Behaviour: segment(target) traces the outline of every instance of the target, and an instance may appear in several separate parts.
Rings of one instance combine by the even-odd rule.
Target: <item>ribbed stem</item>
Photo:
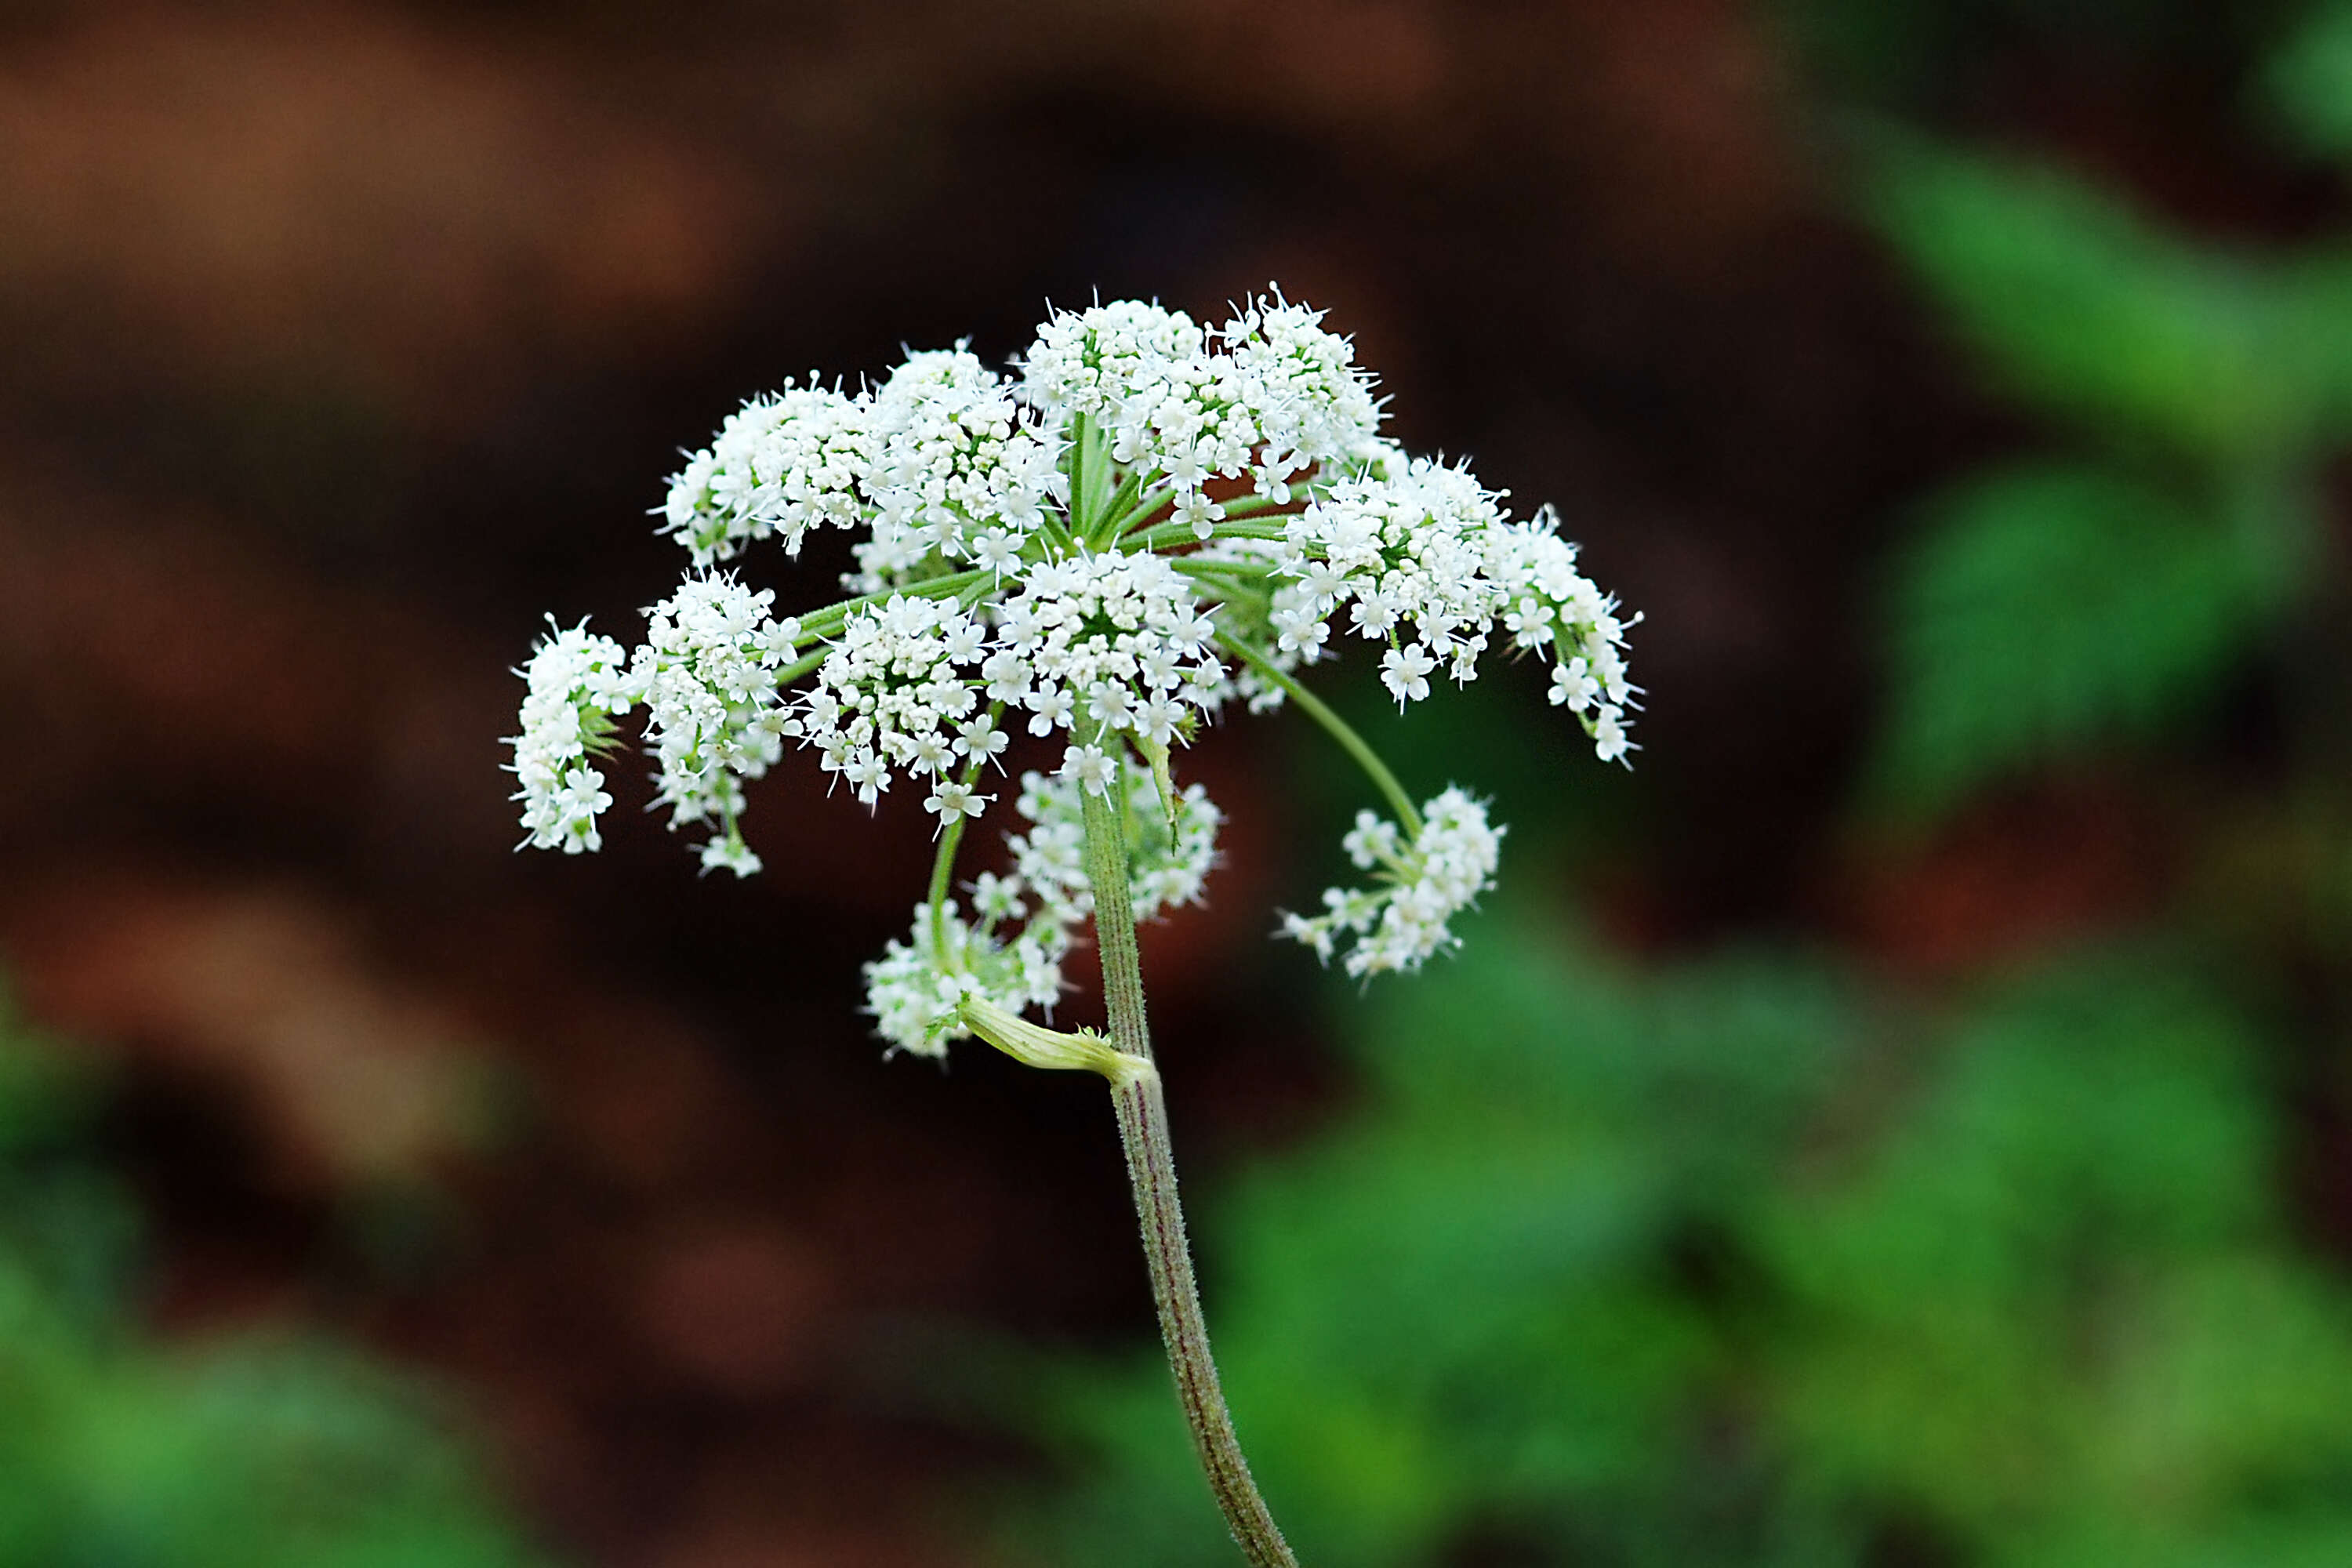
[[[1254,1568],[1298,1568],[1253,1479],[1236,1437],[1213,1360],[1185,1234],[1160,1076],[1156,1070],[1113,1080],[1112,1096],[1123,1142],[1163,1341],[1199,1461],[1234,1538]],[[1082,790],[1088,876],[1095,898],[1095,921],[1112,1043],[1118,1052],[1151,1061],[1128,870],[1124,816],[1102,795]]]
[[[1081,788],[1088,879],[1094,897],[1094,920],[1113,1045],[1121,1052],[1151,1061],[1128,867],[1128,849],[1124,813],[1114,808],[1106,795]]]

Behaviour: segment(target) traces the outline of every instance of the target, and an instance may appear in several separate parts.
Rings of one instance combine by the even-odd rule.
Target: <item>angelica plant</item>
[[[1140,980],[1136,924],[1202,894],[1222,816],[1199,784],[1177,785],[1177,752],[1228,707],[1303,709],[1362,767],[1386,811],[1363,811],[1342,844],[1370,886],[1326,891],[1320,914],[1285,916],[1279,931],[1357,976],[1414,968],[1454,942],[1450,921],[1494,882],[1503,829],[1458,786],[1417,805],[1363,740],[1299,681],[1300,672],[1363,640],[1401,710],[1506,649],[1548,665],[1549,700],[1577,721],[1604,762],[1627,756],[1626,617],[1584,574],[1549,510],[1516,521],[1464,466],[1409,455],[1383,437],[1372,379],[1318,312],[1274,295],[1212,329],[1160,306],[1128,301],[1053,315],[1008,375],[962,349],[915,353],[877,384],[853,393],[812,383],[748,402],[673,479],[660,517],[692,564],[633,650],[580,626],[553,630],[531,657],[513,764],[528,844],[574,853],[596,848],[609,795],[600,766],[637,710],[672,826],[697,829],[702,865],[748,876],[761,866],[743,830],[746,788],[797,745],[840,790],[869,807],[894,786],[916,793],[937,824],[934,869],[907,933],[866,969],[869,1014],[891,1054],[935,1057],[974,1037],[1033,1067],[1096,1070],[1110,1082],[1168,1355],[1203,1468],[1237,1542],[1255,1565],[1295,1563],[1249,1476],[1218,1385],[1194,1286]],[[729,564],[770,542],[787,557],[828,528],[852,532],[849,598],[794,616]],[[1061,1031],[1041,1022],[1067,987],[1063,963],[1089,923],[1098,952],[1108,1031]],[[1007,869],[954,880],[965,827],[1011,795]],[[1055,765],[1007,782],[1016,730]]]

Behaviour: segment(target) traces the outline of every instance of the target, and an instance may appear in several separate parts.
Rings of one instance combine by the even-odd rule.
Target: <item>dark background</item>
[[[753,792],[757,879],[703,879],[649,816],[631,766],[600,858],[518,856],[501,746],[544,614],[626,638],[681,564],[646,519],[677,460],[743,397],[797,374],[877,374],[910,345],[1017,353],[1048,304],[1146,296],[1208,316],[1273,280],[1355,337],[1409,446],[1467,457],[1522,509],[1555,502],[1592,576],[1645,616],[1632,646],[1646,703],[1630,776],[1595,765],[1526,672],[1499,669],[1418,739],[1341,679],[1416,788],[1455,779],[1501,796],[1507,912],[1576,907],[1593,946],[1656,967],[1758,939],[1806,943],[1880,985],[1921,988],[2179,906],[2181,825],[2207,781],[2280,777],[2273,659],[2240,672],[2165,771],[2091,765],[2001,788],[1901,833],[1854,804],[1887,696],[1883,595],[1924,495],[2046,437],[2047,423],[2003,394],[1869,216],[1864,168],[1891,127],[2034,155],[2199,240],[2285,247],[2342,227],[2342,179],[2265,136],[2247,84],[2304,6],[2099,5],[1148,0],[1122,5],[0,5],[0,951],[25,1014],[108,1072],[92,1139],[145,1214],[134,1321],[167,1347],[289,1323],[359,1343],[457,1395],[527,1531],[576,1562],[698,1568],[978,1562],[943,1499],[1032,1477],[1020,1443],[887,1392],[942,1321],[1039,1342],[1140,1344],[1150,1316],[1099,1093],[963,1048],[948,1069],[878,1058],[857,1016],[859,973],[919,897],[929,835],[902,800],[871,821],[795,764]],[[1410,984],[1328,992],[1300,952],[1265,942],[1276,905],[1309,902],[1358,793],[1290,722],[1231,721],[1184,760],[1232,817],[1213,901],[1146,933],[1146,966],[1186,1164],[1198,1190],[1345,1126],[1360,1088],[1330,1031]],[[2340,1068],[2284,1084],[2293,1232],[2329,1257],[2352,1235]],[[761,565],[783,605],[830,598],[832,562]],[[2335,1026],[2311,1026],[2281,1059],[2337,1062]],[[1885,1562],[1950,1563],[1896,1532]]]

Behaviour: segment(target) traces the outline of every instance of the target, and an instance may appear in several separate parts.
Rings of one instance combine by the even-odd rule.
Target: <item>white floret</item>
[[[511,798],[521,803],[521,822],[529,846],[578,853],[601,847],[597,816],[613,803],[601,773],[589,760],[605,749],[614,731],[614,720],[628,711],[637,699],[625,654],[616,641],[588,633],[583,626],[552,630],[520,672],[529,685],[520,710],[520,733],[509,740],[516,756],[509,767],[520,786]]]
[[[1484,805],[1457,788],[1449,788],[1423,806],[1423,831],[1407,845],[1396,825],[1370,811],[1361,812],[1342,845],[1357,867],[1381,869],[1380,886],[1360,889],[1329,889],[1324,895],[1325,914],[1314,918],[1286,914],[1279,933],[1305,943],[1328,963],[1344,937],[1353,937],[1342,964],[1351,977],[1419,968],[1428,958],[1455,943],[1449,921],[1493,886],[1504,829],[1489,823]]]
[[[793,555],[812,528],[857,526],[868,519],[860,487],[874,465],[877,446],[868,400],[825,388],[788,384],[773,397],[753,399],[724,423],[710,447],[692,455],[673,480],[663,511],[667,531],[687,546],[698,568],[731,558],[749,542],[778,534]]]
[[[798,726],[779,694],[775,672],[797,651],[798,622],[771,617],[772,591],[753,591],[724,574],[688,578],[670,598],[647,609],[647,639],[631,658],[630,679],[647,707],[647,736],[656,760],[656,800],[670,809],[672,827],[713,823],[722,850],[705,850],[703,864],[749,874],[759,863],[742,845],[737,825],[743,805],[742,781],[761,777],[781,758],[783,739]]]
[[[1058,954],[1036,935],[1025,932],[1006,943],[994,938],[992,920],[976,928],[962,919],[955,902],[917,904],[908,938],[889,941],[883,957],[866,965],[867,1013],[876,1019],[876,1032],[896,1050],[942,1058],[950,1041],[970,1037],[958,1013],[964,999],[977,997],[1017,1015],[1033,1006],[1048,1006],[1061,988]]]

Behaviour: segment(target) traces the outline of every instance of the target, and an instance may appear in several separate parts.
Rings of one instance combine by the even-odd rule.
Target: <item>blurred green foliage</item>
[[[133,1205],[88,1151],[99,1086],[16,1020],[0,998],[0,1564],[35,1568],[512,1568],[540,1562],[481,1489],[478,1467],[442,1411],[409,1380],[341,1346],[252,1336],[194,1346],[161,1345],[143,1334],[127,1307],[137,1227]]]
[[[2310,153],[2339,158],[2352,156],[2352,5],[2333,0],[2314,8],[2269,61],[2260,81],[2263,99],[2293,142]]]
[[[2165,953],[2096,953],[1997,980],[1940,1027],[1797,959],[1757,955],[1637,978],[1601,964],[1568,938],[1513,937],[1487,921],[1460,958],[1363,1020],[1368,1106],[1331,1140],[1236,1182],[1202,1223],[1221,1365],[1252,1460],[1304,1561],[1335,1566],[1467,1563],[1651,1564],[1960,1562],[2051,1567],[2347,1562],[2352,1524],[2352,1290],[2287,1242],[2276,1206],[2273,1122],[2239,1009]],[[1074,1499],[1023,1522],[1012,1560],[1184,1568],[1229,1561],[1156,1356],[1059,1373],[1046,1424],[1076,1478]]]
[[[2190,239],[2150,225],[2111,196],[2050,171],[1903,142],[1873,156],[1870,212],[2000,388],[2059,422],[2071,454],[1962,479],[1921,507],[1919,535],[1898,561],[1890,600],[1895,698],[1874,780],[1880,805],[1915,816],[1935,816],[1979,786],[2038,765],[2174,734],[2210,706],[2311,581],[2321,464],[2352,435],[2352,249],[2332,245],[2267,257]]]
[[[2259,1048],[2239,1010],[2182,965],[2111,956],[2012,983],[1982,998],[1942,1042],[1931,1081],[1888,1137],[1774,1215],[1766,1244],[1795,1330],[1771,1358],[1779,1430],[1817,1486],[1900,1503],[1975,1548],[1970,1561],[2056,1564],[2344,1562],[2352,1532],[2352,1293],[2286,1243],[2273,1195],[2278,1173],[2273,1112],[2252,1070]]]
[[[2106,742],[2161,739],[2182,716],[2210,703],[2270,624],[2287,588],[2285,563],[2269,545],[2277,531],[2256,515],[2221,520],[2116,468],[2043,463],[2008,466],[1952,486],[1925,509],[1923,531],[1904,558],[1891,595],[1893,659],[1902,691],[1885,736],[1878,785],[1911,815],[1936,814],[1990,778]]]
[[[1921,506],[1915,545],[1899,557],[1890,597],[1893,703],[1872,783],[1874,805],[1891,815],[1933,818],[1983,785],[2049,764],[2183,733],[2288,619],[2307,610],[2323,528],[2316,514],[2324,466],[2352,439],[2352,236],[2265,249],[2196,237],[2153,220],[2115,195],[2057,171],[1882,132],[1865,137],[1865,208],[1997,390],[2052,420],[2066,453],[1959,482]],[[2352,6],[2330,3],[2269,27],[2277,41],[2254,76],[2259,109],[2306,153],[2352,156]]]
[[[2000,384],[2096,440],[2145,444],[2158,455],[2221,468],[2289,462],[2341,428],[2342,353],[2352,336],[2333,268],[2198,242],[2153,226],[2110,195],[2051,170],[1910,143],[1880,149],[1873,172],[1872,213],[1953,325],[1976,345]]]

